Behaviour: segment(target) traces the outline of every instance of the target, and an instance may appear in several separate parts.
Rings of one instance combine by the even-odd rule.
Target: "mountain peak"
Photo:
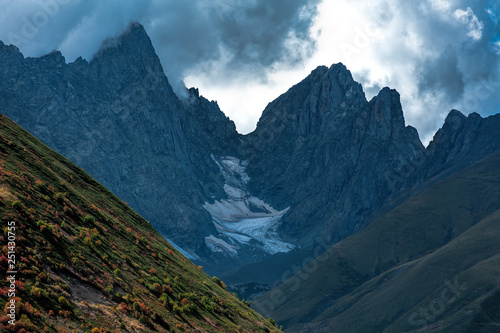
[[[312,71],[311,72],[309,76],[315,78],[320,78],[324,75],[326,74],[329,69],[329,68],[323,65],[317,67]]]
[[[313,70],[310,74],[303,82],[307,80],[314,82],[319,82],[325,79],[325,76],[331,80],[339,80],[346,83],[350,83],[355,82],[352,77],[351,73],[344,64],[339,62],[329,67],[323,65],[319,66]]]
[[[359,86],[356,88],[361,88],[361,85],[354,80],[351,73],[344,64],[340,63],[331,65],[327,72],[328,77],[332,80],[334,80],[342,87],[344,91],[354,85]]]
[[[391,136],[397,136],[398,133],[405,130],[405,122],[402,108],[400,100],[400,94],[395,89],[391,89],[385,86],[373,100],[369,103],[373,105],[373,124],[377,130],[378,135],[382,137],[388,138]]]
[[[333,64],[332,64],[329,70],[340,72],[350,72],[345,65],[341,62]]]
[[[156,53],[151,41],[146,31],[142,25],[136,22],[132,22],[120,36],[106,39],[102,44],[100,50],[97,52],[92,61],[104,57],[133,57],[146,58],[156,57]]]
[[[16,53],[20,53],[19,48],[11,44],[12,45],[8,45],[3,42],[0,39],[0,50],[5,50],[9,52]]]
[[[134,90],[145,91],[143,85],[149,86],[159,84],[164,81],[168,84],[163,89],[168,89],[168,95],[173,95],[173,92],[164,73],[160,60],[156,53],[151,41],[143,26],[138,23],[131,23],[123,34],[117,37],[108,39],[102,43],[101,48],[90,62],[90,66],[97,75],[101,82],[105,82],[113,90],[120,90],[124,85],[140,85]]]
[[[137,22],[133,22],[129,24],[127,28],[118,38],[122,43],[131,41],[134,42],[146,43],[152,46],[151,40],[150,39],[144,27],[144,26]]]
[[[24,57],[17,47],[13,45],[7,45],[0,41],[0,63],[2,64],[2,68],[0,69],[0,73],[13,73],[15,76],[19,71],[20,63],[24,62]]]
[[[455,127],[465,121],[467,118],[463,113],[458,110],[454,109],[452,109],[447,116],[445,120],[445,122],[453,127]]]
[[[256,134],[271,131],[276,135],[280,132],[287,132],[293,136],[305,137],[327,128],[332,128],[332,118],[346,114],[353,110],[360,110],[367,102],[361,85],[354,80],[349,70],[340,62],[329,67],[319,66],[314,70],[303,80],[294,86],[266,107],[257,126]]]
[[[458,110],[452,109],[446,117],[444,124],[435,134],[427,149],[427,154],[430,160],[434,161],[434,165],[432,165],[426,173],[430,175],[435,174],[444,169],[446,165],[451,165],[453,160],[470,153],[467,153],[474,143],[476,139],[478,129],[483,121],[483,119],[478,113],[471,113],[468,117]]]
[[[51,65],[51,67],[56,68],[60,68],[66,64],[66,62],[65,58],[60,51],[54,50],[49,53],[39,58],[39,60]]]

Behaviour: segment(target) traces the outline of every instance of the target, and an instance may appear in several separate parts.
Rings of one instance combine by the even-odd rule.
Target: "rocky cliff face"
[[[445,170],[450,169],[455,170],[477,161],[500,148],[499,132],[500,126],[500,116],[496,115],[483,119],[478,113],[472,113],[467,117],[457,110],[452,110],[448,115],[443,126],[435,135],[428,147],[426,153],[428,161],[427,165],[422,166],[423,178],[431,177]]]
[[[308,77],[268,106],[264,112],[255,132],[246,137],[248,151],[253,152],[249,161],[250,188],[281,208],[291,207],[283,219],[281,230],[286,238],[305,246],[316,240],[331,244],[362,228],[391,194],[399,190],[389,182],[398,160],[410,161],[422,158],[424,149],[414,128],[405,126],[399,95],[396,91],[385,88],[369,102],[365,99],[362,87],[354,81],[349,71],[340,63],[329,68],[319,67]]]

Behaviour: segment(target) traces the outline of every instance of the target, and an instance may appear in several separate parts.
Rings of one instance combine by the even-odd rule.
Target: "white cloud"
[[[433,10],[445,12],[448,12],[451,8],[451,4],[449,1],[443,0],[435,0],[434,2],[433,0],[431,5]]]
[[[466,26],[468,30],[467,35],[473,39],[477,40],[481,39],[484,26],[484,24],[479,20],[470,7],[465,10],[459,9],[455,10],[454,15],[457,20],[461,23]]]

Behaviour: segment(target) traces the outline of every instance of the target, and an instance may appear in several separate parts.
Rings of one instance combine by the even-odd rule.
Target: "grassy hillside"
[[[412,262],[399,266],[372,279],[339,300],[313,322],[322,327],[334,327],[341,332],[417,332],[424,328],[426,332],[500,332],[500,254],[498,242],[500,235],[500,210],[494,213],[446,245],[430,254]],[[325,330],[315,328],[315,324],[306,326],[308,331],[320,332]]]
[[[0,114],[0,215],[2,226],[0,268],[4,277],[7,270],[15,270],[15,285],[16,325],[10,325],[8,316],[10,300],[9,283],[2,278],[0,297],[1,312],[0,329],[4,331],[33,332],[261,332],[278,331],[274,326],[226,291],[224,283],[208,276],[186,259],[155,231],[150,224],[74,164],[49,149],[6,117]],[[11,253],[15,254],[16,263],[7,261]],[[15,248],[7,242],[15,238]]]
[[[500,151],[490,155],[474,165],[435,184],[425,192],[401,205],[386,215],[372,222],[367,228],[337,244],[287,282],[265,295],[254,303],[259,310],[272,316],[290,328],[289,332],[332,332],[393,332],[416,331],[425,327],[426,331],[444,331],[463,332],[482,327],[499,330],[500,320],[499,274],[500,264]],[[441,302],[441,294],[448,301],[453,297],[449,289],[449,283],[467,286],[459,290],[460,295],[453,302]]]

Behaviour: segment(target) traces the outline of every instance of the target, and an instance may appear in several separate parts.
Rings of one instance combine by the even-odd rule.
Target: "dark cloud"
[[[437,58],[437,59],[428,63],[425,59],[420,66],[421,75],[420,76],[419,87],[420,91],[425,92],[438,90],[442,90],[449,101],[455,101],[463,96],[465,86],[464,79],[464,75],[459,65],[459,61],[456,50],[449,48]]]
[[[288,39],[294,38],[305,44],[308,49],[312,51],[314,42],[309,35],[309,30],[316,11],[314,4],[319,1],[312,1],[308,4],[301,0],[277,0],[273,1],[261,1],[252,3],[222,14],[220,22],[221,39],[225,46],[234,51],[235,58],[232,63],[241,63],[245,64],[260,63],[267,66],[284,59],[295,61],[301,61],[301,55],[293,50],[285,47]]]
[[[492,76],[498,79],[498,66],[500,62],[499,52],[495,48],[494,42],[499,36],[499,23],[494,21],[488,11],[498,14],[498,6],[490,7],[491,1],[457,1],[450,2],[451,6],[449,10],[436,16],[430,15],[421,19],[420,35],[426,42],[424,46],[437,51],[426,57],[419,59],[420,63],[417,67],[416,77],[420,79],[419,86],[422,93],[434,90],[442,91],[449,102],[457,102],[465,97],[466,87],[475,84]],[[419,12],[417,7],[415,12]]]
[[[187,69],[211,70],[220,76],[232,77],[258,71],[260,79],[265,77],[264,73],[275,63],[282,62],[293,65],[301,61],[314,50],[314,41],[308,33],[316,13],[316,5],[319,0],[255,0],[251,1],[229,0],[202,0],[190,1],[180,0],[158,1],[153,0],[137,1],[91,1],[45,0],[40,2],[28,0],[20,1],[3,0],[0,4],[1,33],[0,39],[9,42],[20,41],[12,38],[12,32],[23,39],[21,43],[16,43],[26,55],[38,56],[59,48],[70,62],[81,55],[88,59],[96,52],[103,40],[115,36],[124,30],[130,21],[138,21],[145,26],[161,59],[165,70],[171,81],[181,80]],[[28,38],[22,38],[26,22],[35,27],[37,32]],[[294,43],[309,51],[305,53],[291,47]],[[45,16],[41,23],[38,28],[36,18]]]

